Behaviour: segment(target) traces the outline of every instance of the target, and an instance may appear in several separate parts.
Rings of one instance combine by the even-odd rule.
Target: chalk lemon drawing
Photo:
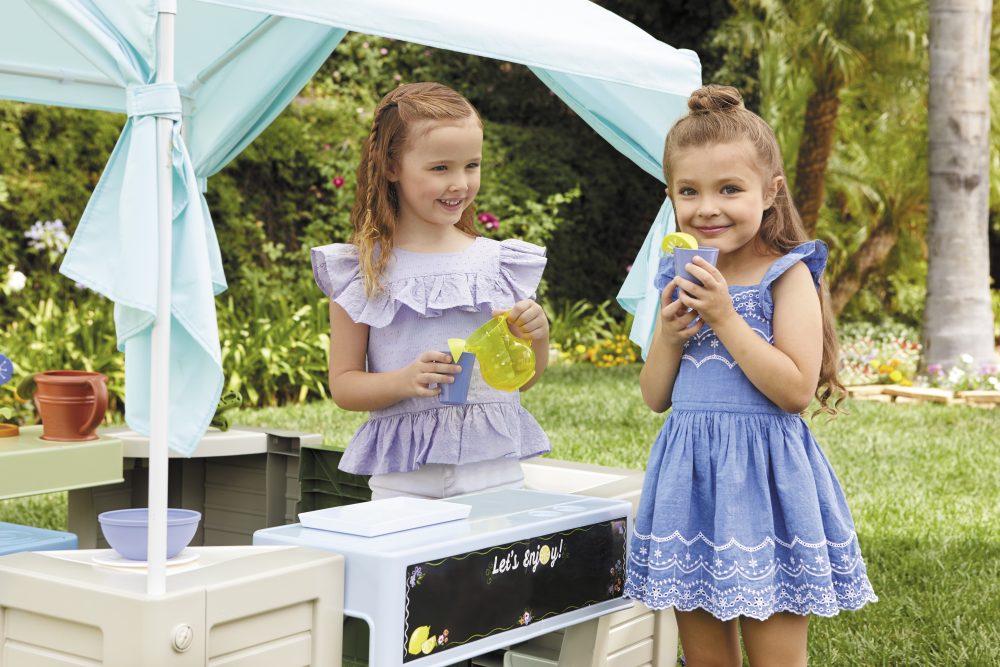
[[[550,556],[550,547],[547,545],[543,545],[539,552],[539,560],[540,564],[544,566],[549,562]]]
[[[430,626],[421,626],[416,628],[411,635],[408,646],[408,652],[412,655],[416,655],[421,653],[424,645],[428,640],[430,632]]]

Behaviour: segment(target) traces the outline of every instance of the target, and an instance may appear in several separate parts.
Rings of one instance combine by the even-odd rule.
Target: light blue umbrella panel
[[[174,178],[170,344],[169,447],[187,455],[197,446],[214,413],[223,383],[214,296],[226,288],[218,242],[198,181],[218,171],[270,123],[317,70],[346,32],[342,30],[187,1],[178,3],[176,84],[155,84],[157,0],[15,0],[5,7],[0,32],[0,98],[127,113],[122,134],[79,224],[60,272],[114,301],[118,345],[126,354],[126,418],[132,429],[149,434],[151,334],[156,312],[157,273],[155,117],[167,117],[174,122],[172,154]]]
[[[686,112],[686,99],[701,83],[700,65],[695,53],[666,45],[620,17],[586,0],[506,0],[502,2],[471,2],[460,0],[439,0],[429,3],[415,3],[410,0],[370,0],[364,3],[329,0],[203,0],[210,3],[276,15],[527,65],[544,83],[613,146],[654,177],[663,180],[662,152],[667,129]],[[665,201],[653,224],[617,297],[621,305],[636,316],[630,336],[647,354],[660,295],[652,284],[663,236],[674,229],[670,201]]]
[[[211,419],[223,383],[213,297],[225,288],[218,243],[198,182],[220,170],[273,120],[323,63],[349,29],[525,64],[604,138],[649,173],[662,179],[660,156],[666,129],[684,112],[686,96],[700,84],[700,68],[695,54],[665,45],[623,19],[585,0],[509,0],[497,3],[324,0],[255,1],[177,0],[175,84],[155,84],[157,0],[8,0],[0,24],[0,98],[126,113],[122,135],[77,229],[60,271],[115,301],[119,347],[126,352],[126,403],[128,424],[143,433],[148,423],[150,335],[156,303],[156,207],[152,127],[157,116],[174,122],[172,153],[174,174],[170,378],[170,447],[185,454],[193,450]],[[631,278],[632,291],[622,291],[624,305],[641,315],[650,298],[651,281]],[[650,257],[669,224],[669,208],[665,205],[639,255]]]

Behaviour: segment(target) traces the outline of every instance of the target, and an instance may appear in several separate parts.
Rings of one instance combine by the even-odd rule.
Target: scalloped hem
[[[772,603],[763,610],[760,605],[745,604],[722,607],[716,601],[705,596],[698,596],[704,598],[694,602],[685,602],[673,596],[663,594],[655,602],[627,585],[623,597],[635,600],[654,610],[662,610],[670,608],[683,612],[693,611],[699,609],[706,611],[721,621],[727,621],[742,617],[763,621],[778,613],[791,613],[803,616],[813,615],[828,618],[836,616],[842,611],[858,611],[869,603],[879,602],[870,585],[862,586],[862,590],[856,600],[838,599],[836,603],[824,603],[820,601],[813,601],[801,603],[787,602]],[[831,595],[837,595],[831,591]]]
[[[721,613],[707,605],[696,604],[686,607],[682,605],[666,603],[661,605],[652,605],[642,598],[633,596],[627,593],[623,596],[641,603],[649,609],[659,611],[671,608],[676,611],[687,612],[699,609],[706,611],[719,620],[726,621],[741,617],[753,618],[754,620],[763,621],[778,613],[791,613],[803,616],[818,616],[826,618],[831,618],[838,615],[842,611],[858,611],[869,603],[879,602],[875,595],[855,606],[839,606],[828,609],[802,608],[783,605],[774,606],[769,614],[760,614],[754,610],[741,611],[731,615]]]

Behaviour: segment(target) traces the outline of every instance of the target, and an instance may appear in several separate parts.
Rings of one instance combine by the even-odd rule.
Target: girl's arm
[[[734,310],[726,287],[725,304],[719,299],[718,280],[725,288],[725,282],[718,270],[699,259],[692,273],[706,284],[703,288],[686,281],[685,289],[690,290],[695,298],[689,301],[710,325],[752,384],[773,402],[787,412],[798,413],[807,408],[816,391],[822,358],[823,334],[819,297],[808,268],[799,261],[775,281],[773,288],[774,313],[772,321],[773,345],[761,338]]]
[[[517,302],[507,313],[507,322],[512,333],[519,338],[530,340],[535,356],[535,372],[531,379],[519,389],[523,392],[527,390],[538,381],[547,368],[549,356],[549,323],[542,308],[533,300],[528,299]],[[505,311],[494,311],[493,316]]]
[[[366,411],[382,409],[404,399],[416,396],[437,396],[440,392],[439,388],[430,389],[428,385],[434,383],[442,384],[454,382],[454,374],[461,372],[461,366],[449,363],[450,355],[436,351],[425,351],[412,364],[397,370],[378,373],[368,372],[366,360],[369,329],[368,325],[355,323],[341,306],[331,301],[330,308],[330,320],[331,326],[329,384],[332,398],[337,405],[345,410]]]
[[[697,315],[672,298],[677,286],[675,277],[662,291],[660,312],[655,325],[654,334],[645,363],[640,371],[640,389],[643,399],[649,408],[658,414],[666,411],[672,404],[672,392],[685,342],[702,328],[702,323],[691,326]]]

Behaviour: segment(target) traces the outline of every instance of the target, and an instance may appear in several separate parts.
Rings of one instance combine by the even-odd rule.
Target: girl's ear
[[[781,176],[776,176],[771,182],[765,193],[764,202],[765,210],[771,208],[777,195],[777,194],[784,185],[784,178]]]
[[[386,169],[386,174],[389,182],[394,183],[399,181],[399,171],[397,163],[394,161],[390,161]]]

